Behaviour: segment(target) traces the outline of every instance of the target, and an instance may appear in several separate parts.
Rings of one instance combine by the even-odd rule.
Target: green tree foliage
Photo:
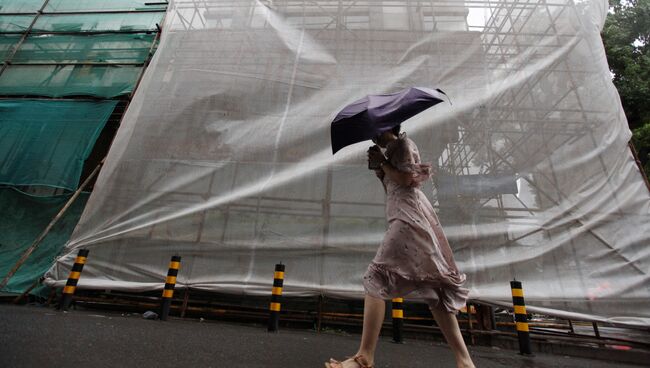
[[[635,147],[638,151],[639,158],[641,161],[646,175],[650,175],[650,123],[646,123],[646,124],[640,127],[633,130],[633,143]]]
[[[610,0],[610,11],[603,30],[603,39],[610,69],[613,74],[613,82],[618,90],[630,128],[633,132],[633,141],[646,172],[650,174],[650,45],[650,0]]]

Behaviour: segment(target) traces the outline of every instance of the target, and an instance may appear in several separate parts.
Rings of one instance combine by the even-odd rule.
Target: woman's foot
[[[468,356],[469,357],[457,358],[457,368],[475,368],[475,366],[472,361],[472,359]]]
[[[330,357],[330,361],[325,363],[325,368],[373,368],[372,362],[368,361],[369,360],[362,355],[356,355],[340,362]]]

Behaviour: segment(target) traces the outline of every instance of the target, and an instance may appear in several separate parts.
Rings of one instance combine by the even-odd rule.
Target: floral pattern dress
[[[438,308],[455,313],[465,305],[469,290],[462,287],[467,277],[457,269],[449,244],[431,204],[420,188],[421,183],[429,179],[431,175],[431,165],[421,163],[419,152],[414,142],[402,133],[397,139],[389,143],[386,148],[386,155],[391,165],[400,171],[412,173],[415,185],[411,186],[403,186],[385,176],[383,180],[386,190],[386,214],[388,229],[378,250],[363,277],[363,281],[365,292],[377,298],[386,299],[401,297],[412,299],[424,300],[431,309]]]

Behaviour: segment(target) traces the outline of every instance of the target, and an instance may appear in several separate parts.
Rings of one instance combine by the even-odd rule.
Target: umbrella
[[[422,87],[411,87],[396,93],[379,95],[369,95],[348,105],[339,112],[331,124],[331,137],[333,154],[348,145],[370,139],[384,132],[389,130],[415,115],[443,101],[443,95],[447,96],[442,90]]]

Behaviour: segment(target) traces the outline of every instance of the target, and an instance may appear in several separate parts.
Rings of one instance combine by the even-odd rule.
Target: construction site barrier
[[[63,290],[60,306],[61,310],[67,311],[70,305],[74,294],[85,263],[90,250],[85,249],[80,249],[78,253],[73,266],[69,275],[66,285]]]
[[[275,267],[274,277],[272,290],[271,301],[269,307],[269,315],[268,332],[277,332],[278,330],[280,310],[281,308],[281,299],[284,275],[285,265],[281,264],[276,264]]]
[[[514,280],[510,282],[514,309],[515,322],[519,343],[520,353],[526,355],[532,355],[528,322],[527,321],[527,316],[522,285],[523,284],[519,281]]]
[[[398,343],[403,343],[403,320],[404,316],[403,311],[403,298],[393,298],[392,301],[392,322],[393,338],[393,342]]]
[[[181,257],[176,255],[172,257],[170,262],[168,271],[162,296],[162,300],[160,318],[161,320],[165,321],[168,317],[177,277],[180,266],[181,261]]]

